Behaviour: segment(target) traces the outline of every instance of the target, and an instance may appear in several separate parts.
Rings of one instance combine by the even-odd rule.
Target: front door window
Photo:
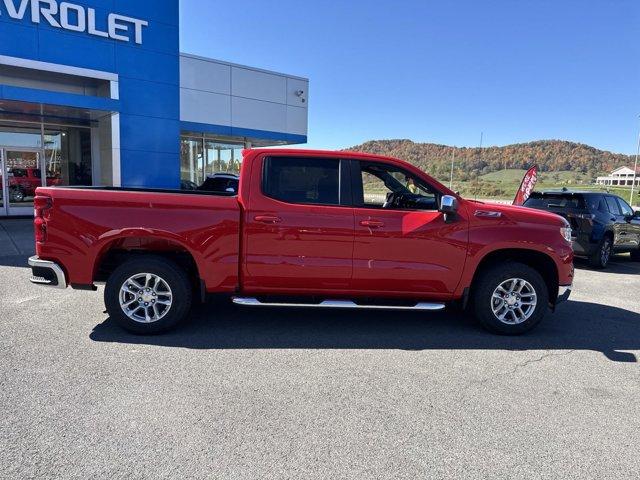
[[[362,198],[356,198],[356,204],[363,207],[372,208],[381,208],[399,210],[438,210],[437,194],[419,178],[394,166],[371,162],[372,163],[361,162],[360,167],[362,186]]]

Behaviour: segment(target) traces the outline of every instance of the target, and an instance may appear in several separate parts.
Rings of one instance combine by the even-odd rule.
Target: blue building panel
[[[163,188],[174,189],[179,188],[179,164],[178,167],[178,178],[176,181],[176,171],[175,160],[179,155],[176,153],[164,153],[155,151],[139,150],[131,150],[123,147],[120,152],[121,160],[121,175],[123,179],[123,186],[148,186],[158,188]]]
[[[177,56],[168,54],[145,50],[142,53],[140,48],[125,46],[118,46],[115,53],[117,73],[122,77],[149,81],[150,82],[171,84],[179,87],[179,64],[177,60]]]
[[[13,22],[5,21],[0,23],[0,54],[15,57],[33,59],[37,58],[38,52],[38,30],[29,26],[24,26]]]
[[[55,29],[38,28],[38,38],[39,48],[36,60],[53,63],[117,73],[115,62],[115,52],[113,46],[105,40],[89,36],[83,36],[67,33],[63,30]]]
[[[128,148],[134,150],[144,150],[152,152],[157,152],[178,154],[180,150],[179,138],[180,136],[180,122],[176,120],[137,115],[125,114],[120,114],[121,134],[121,144],[122,148]]]
[[[168,84],[160,84],[155,82],[133,79],[128,79],[120,84],[120,99],[122,103],[121,113],[159,118],[170,118],[167,113],[171,111],[174,116],[171,120],[179,120],[179,99],[175,94],[175,86]],[[159,96],[164,99],[161,103],[156,100]]]

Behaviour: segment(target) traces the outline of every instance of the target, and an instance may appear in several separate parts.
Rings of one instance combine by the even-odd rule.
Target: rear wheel
[[[589,258],[590,265],[595,268],[600,269],[604,269],[608,264],[612,253],[613,243],[612,239],[610,235],[605,235],[602,240],[600,244],[596,250]]]
[[[631,259],[634,261],[640,261],[640,248],[631,252]]]
[[[507,263],[493,266],[484,271],[474,284],[472,296],[473,308],[477,320],[487,329],[495,333],[510,335],[517,335],[528,331],[537,325],[548,311],[549,298],[547,285],[539,273],[529,266],[514,262]]]
[[[110,275],[105,288],[105,304],[110,317],[125,329],[137,334],[155,334],[171,329],[186,318],[191,308],[192,296],[191,285],[185,271],[171,260],[155,256],[142,256],[123,263]]]

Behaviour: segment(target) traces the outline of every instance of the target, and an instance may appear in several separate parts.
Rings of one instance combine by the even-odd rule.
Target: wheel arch
[[[137,235],[130,234],[111,239],[103,245],[95,259],[93,270],[93,282],[106,282],[110,274],[120,265],[132,257],[138,257],[148,255],[167,258],[173,261],[185,271],[192,282],[195,289],[202,290],[203,284],[197,261],[192,252],[178,240],[141,234]]]
[[[537,271],[542,277],[547,287],[551,305],[554,305],[557,299],[559,288],[559,274],[557,265],[550,256],[542,252],[536,250],[515,248],[509,248],[505,249],[500,249],[489,252],[479,262],[472,278],[469,289],[472,291],[478,279],[484,271],[495,265],[507,262],[515,262],[524,264]]]

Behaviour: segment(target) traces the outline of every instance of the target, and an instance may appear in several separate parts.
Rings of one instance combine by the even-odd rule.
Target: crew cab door
[[[629,244],[629,233],[626,221],[616,197],[610,195],[606,195],[605,198],[609,211],[611,214],[611,221],[613,225],[614,239],[614,248],[618,250],[628,248]]]
[[[352,188],[354,200],[355,226],[353,285],[354,290],[377,295],[434,298],[442,298],[452,294],[458,285],[463,271],[468,246],[468,222],[466,211],[462,211],[448,223],[438,209],[442,194],[424,179],[406,171],[398,165],[376,161],[352,161]]]
[[[626,233],[624,237],[625,241],[624,247],[632,249],[636,249],[640,247],[640,217],[635,216],[633,210],[630,205],[621,198],[617,197],[618,202],[623,216],[626,223],[623,227]]]
[[[341,291],[350,287],[352,272],[352,259],[354,228],[354,215],[348,188],[349,184],[348,164],[339,159],[316,156],[298,156],[277,155],[273,157],[265,156],[256,160],[252,166],[250,193],[244,216],[244,265],[242,282],[246,293],[272,293],[311,294]]]

